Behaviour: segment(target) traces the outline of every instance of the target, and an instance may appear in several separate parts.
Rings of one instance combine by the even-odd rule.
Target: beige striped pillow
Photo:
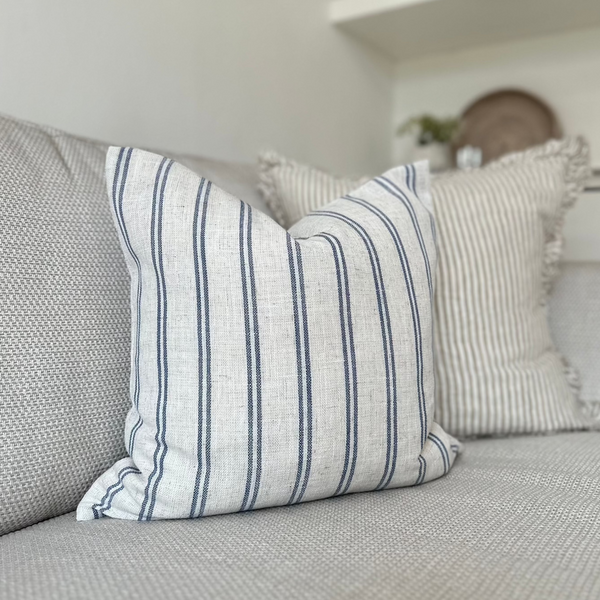
[[[562,251],[561,232],[565,211],[575,200],[589,174],[587,145],[581,138],[566,138],[520,153],[510,155],[483,168],[469,172],[453,172],[439,176],[434,180],[432,189],[438,235],[439,259],[435,297],[436,321],[437,419],[448,432],[457,436],[500,435],[590,428],[591,423],[582,413],[575,393],[577,378],[556,350],[551,339],[547,315],[548,294]],[[261,160],[261,190],[282,224],[289,226],[300,216],[357,187],[358,181],[336,180],[326,174],[271,155]]]
[[[366,183],[371,178],[365,177],[359,179],[339,178],[311,166],[305,165],[284,157],[273,151],[269,151],[261,154],[259,158],[260,172],[260,178],[259,189],[278,223],[285,227],[289,228],[305,216],[329,202]]]

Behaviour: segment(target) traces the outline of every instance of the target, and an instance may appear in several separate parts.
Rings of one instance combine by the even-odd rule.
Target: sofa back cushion
[[[600,419],[600,262],[569,262],[561,265],[561,272],[553,288],[550,303],[550,325],[553,339],[559,351],[577,371],[577,379],[580,385],[579,398],[586,411],[597,419]]]
[[[96,473],[124,452],[121,436],[117,434],[126,413],[127,399],[129,318],[128,297],[128,276],[115,233],[103,183],[104,146],[80,140],[54,130],[0,117],[0,307],[2,335],[0,341],[0,427],[0,535],[70,510]]]
[[[122,433],[128,402],[130,317],[129,312],[129,277],[111,216],[104,175],[106,145],[76,138],[61,132],[0,116],[0,511],[0,535],[73,510],[84,492],[103,470],[126,453]],[[188,157],[184,158],[191,168],[211,172],[224,188],[238,192],[251,203],[257,204],[253,168],[234,166],[231,187],[228,181],[227,164]]]

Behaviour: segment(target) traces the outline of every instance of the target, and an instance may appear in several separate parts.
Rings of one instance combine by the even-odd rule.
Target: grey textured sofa
[[[0,537],[0,598],[207,598],[418,598],[454,600],[475,599],[600,599],[600,434],[594,432],[469,441],[449,476],[423,486],[348,496],[294,506],[187,521],[138,523],[109,520],[77,523],[72,512],[44,520],[48,514],[61,514],[51,506],[34,524]],[[582,398],[592,404],[598,401],[598,355],[592,353],[600,310],[600,264],[566,264],[551,301],[551,321],[558,347],[582,372]],[[268,211],[255,191],[256,177],[253,168],[179,157],[229,191]],[[82,417],[80,447],[71,449],[71,455],[44,459],[83,462],[82,456],[95,450],[100,433],[88,428]],[[115,404],[112,426],[119,429],[124,407]],[[5,423],[1,423],[0,440],[4,446],[13,439]],[[53,475],[39,471],[44,486],[51,485]],[[0,478],[8,478],[16,470],[13,462],[10,471],[0,472]],[[84,486],[99,473],[87,472]],[[78,427],[76,417],[63,426]],[[16,515],[18,508],[5,505],[0,504]],[[15,474],[15,486],[23,485]]]
[[[597,433],[575,433],[549,436],[467,442],[466,451],[448,476],[421,487],[349,496],[295,506],[188,521],[139,523],[108,520],[80,523],[69,513],[0,538],[0,595],[5,598],[228,598],[317,598],[536,599],[592,599],[600,597],[600,445]]]

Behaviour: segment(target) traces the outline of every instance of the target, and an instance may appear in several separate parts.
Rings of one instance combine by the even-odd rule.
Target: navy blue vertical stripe
[[[444,475],[448,472],[450,468],[450,464],[449,455],[445,446],[441,439],[432,433],[430,433],[429,437],[434,443],[438,448],[441,454],[443,462],[444,468]]]
[[[337,280],[340,323],[343,356],[346,399],[346,444],[343,471],[334,495],[346,493],[352,481],[357,458],[358,440],[358,410],[356,362],[354,346],[347,268],[343,254],[343,248],[338,238],[328,233],[315,236],[324,238],[331,247],[334,259]]]
[[[165,190],[169,172],[174,163],[170,161],[166,168],[162,183],[158,208],[158,217],[156,243],[160,282],[162,297],[162,352],[161,354],[163,377],[162,420],[162,431],[160,439],[160,443],[162,447],[162,453],[160,457],[158,468],[158,474],[155,480],[148,512],[147,518],[151,520],[156,500],[157,490],[164,473],[164,463],[168,450],[166,439],[167,415],[168,375],[167,344],[167,324],[168,312],[166,284],[164,271],[162,245],[163,227],[163,214]]]
[[[252,310],[252,317],[254,329],[253,336],[254,349],[256,420],[256,469],[254,485],[254,491],[248,507],[249,510],[253,509],[259,492],[262,470],[262,391],[261,368],[260,340],[258,314],[258,307],[254,263],[252,239],[252,218],[253,212],[252,208],[248,205],[247,243],[250,289],[250,295]]]
[[[353,430],[352,425],[352,393],[350,381],[350,373],[349,356],[344,305],[344,292],[340,264],[340,260],[338,256],[337,248],[329,234],[319,234],[314,237],[321,237],[328,242],[332,250],[336,272],[338,291],[338,300],[344,370],[344,377],[346,397],[346,442],[344,464],[340,480],[336,489],[333,495],[339,495],[345,483],[351,457],[352,437]]]
[[[135,440],[137,433],[143,424],[143,420],[141,415],[138,415],[138,418],[136,422],[131,431],[130,436],[128,448],[129,455],[132,456],[135,444]]]
[[[307,216],[325,216],[337,219],[350,226],[361,238],[367,250],[373,274],[375,289],[380,321],[386,378],[387,424],[387,443],[385,467],[380,481],[375,489],[380,489],[392,479],[395,471],[397,456],[397,436],[398,432],[397,413],[397,396],[396,365],[391,324],[383,274],[375,245],[366,230],[358,223],[345,215],[331,211],[317,211]]]
[[[197,467],[190,517],[203,516],[210,476],[210,461],[211,451],[210,444],[211,410],[210,328],[208,294],[208,282],[205,241],[206,231],[206,218],[211,187],[211,183],[202,178],[197,192],[194,216],[192,226],[192,245],[193,249],[196,293],[196,319],[198,366],[198,410]],[[202,497],[199,514],[197,516],[197,505],[200,495],[201,484],[202,486]],[[200,229],[197,227],[200,220]]]
[[[298,270],[302,320],[303,329],[304,353],[304,365],[306,376],[306,448],[304,478],[297,502],[301,502],[307,487],[310,475],[312,460],[313,423],[312,406],[312,380],[308,323],[308,314],[306,300],[304,273],[300,246],[297,242],[295,245]]]
[[[107,504],[105,508],[101,509],[101,513],[100,516],[103,516],[111,507],[113,501],[117,495],[124,490],[125,486],[124,480],[126,476],[133,474],[139,474],[141,473],[137,468],[135,470],[125,473],[123,477],[123,480],[119,486],[119,487],[115,489],[109,498]]]
[[[197,193],[192,228],[192,241],[196,295],[196,323],[197,345],[198,400],[197,427],[197,469],[189,518],[194,518],[196,514],[196,509],[203,472],[204,415],[204,369],[203,310],[202,306],[203,300],[201,285],[200,260],[198,246],[198,222],[206,179],[202,178]]]
[[[296,347],[298,393],[299,426],[298,449],[298,465],[296,478],[288,504],[300,502],[305,494],[310,476],[312,460],[312,429],[313,425],[312,404],[312,383],[308,318],[306,300],[305,285],[301,251],[299,244],[288,235],[287,240],[288,258],[290,273],[294,326]]]
[[[415,344],[419,412],[421,436],[421,449],[425,446],[427,431],[427,411],[424,387],[424,375],[421,325],[417,299],[409,261],[400,235],[396,227],[389,217],[377,207],[366,201],[352,196],[346,196],[345,198],[361,206],[377,216],[383,223],[390,234],[395,245],[401,266],[409,300],[413,325],[413,332]]]
[[[352,371],[352,380],[353,396],[354,400],[353,405],[354,418],[353,423],[353,435],[354,441],[353,456],[347,481],[341,493],[346,493],[353,479],[358,455],[358,373],[356,363],[356,356],[354,340],[352,315],[351,311],[350,290],[346,260],[341,243],[333,236],[337,240],[341,261],[344,278],[346,294],[346,307],[349,337],[349,343]]]
[[[406,183],[407,187],[416,195],[416,193],[414,183],[414,169],[413,165],[407,165],[406,167],[405,165]]]
[[[420,199],[417,192],[416,185],[416,169],[413,163],[408,166],[412,173],[412,183],[411,188],[410,188],[414,195],[420,200]]]
[[[205,474],[199,516],[204,515],[208,494],[211,470],[212,413],[212,376],[211,353],[210,311],[209,294],[208,269],[206,251],[206,237],[208,204],[212,185],[208,180],[202,214],[200,237],[200,256],[202,268],[202,278],[204,298],[204,328],[206,381],[205,394],[206,411],[205,422]]]
[[[241,510],[249,510],[253,508],[259,492],[262,464],[262,422],[260,345],[258,326],[258,311],[252,245],[252,208],[240,201],[239,249],[245,324],[247,367],[248,421],[248,456],[247,479]]]
[[[418,475],[416,480],[415,485],[418,485],[420,482],[422,475],[423,467],[422,456],[419,456],[418,458],[419,464],[419,468]]]
[[[412,175],[411,180],[411,184],[409,187],[416,197],[424,204],[418,194],[416,187],[416,167],[412,164],[406,167],[408,174],[409,170]],[[429,216],[430,226],[432,237],[436,250],[438,249],[437,238],[437,234],[434,216],[430,209],[430,207],[426,206]],[[434,365],[435,363],[435,333],[433,317],[432,316],[431,326],[432,344],[434,355]],[[433,397],[436,397],[436,393],[437,382],[434,377],[434,388]],[[433,295],[431,295],[431,303],[432,315],[434,314]],[[432,278],[435,280],[435,271]]]
[[[117,482],[107,487],[106,492],[99,502],[92,505],[91,509],[96,519],[100,516],[97,511],[101,506],[103,506],[111,492],[114,488],[118,487],[121,481],[121,477],[123,473],[132,467],[128,466],[121,470],[117,475]]]
[[[239,240],[239,247],[243,302],[244,308],[244,322],[246,345],[247,394],[248,408],[248,430],[247,453],[247,478],[245,490],[240,511],[246,510],[251,486],[253,470],[254,430],[254,405],[252,355],[251,342],[251,332],[248,291],[246,259],[245,258],[245,218],[246,204],[240,201]]]
[[[164,460],[168,450],[166,439],[166,417],[168,382],[167,343],[166,335],[167,327],[167,299],[162,250],[162,225],[164,194],[169,171],[174,163],[165,158],[160,163],[156,177],[153,198],[151,226],[151,244],[152,260],[157,283],[157,371],[158,383],[156,413],[156,421],[157,425],[155,437],[156,447],[153,458],[153,469],[148,480],[142,505],[139,516],[139,520],[150,520],[153,514],[158,486],[163,475]]]
[[[298,289],[297,278],[293,247],[297,243],[287,233],[287,241],[288,259],[290,272],[291,288],[296,349],[297,386],[298,392],[299,416],[298,459],[298,464],[296,478],[292,492],[288,504],[294,503],[300,484],[302,474],[304,457],[304,372],[302,354],[302,347],[300,325],[300,314],[298,298]]]
[[[142,286],[141,265],[140,261],[132,246],[126,225],[123,208],[124,193],[131,157],[133,152],[133,148],[121,148],[118,156],[112,188],[113,208],[123,241],[136,266],[137,272],[136,315],[135,343],[133,373],[134,380],[133,405],[137,410],[139,405],[140,383],[140,343]],[[130,433],[128,448],[128,453],[132,455],[136,435],[143,422],[141,415],[138,412],[138,418]]]
[[[413,224],[424,260],[426,269],[430,295],[433,299],[433,283],[430,262],[418,220],[412,204],[402,189],[385,177],[378,177],[373,180],[389,193],[400,200],[406,208]]]
[[[421,454],[418,458],[419,462],[419,472],[415,485],[420,485],[424,480],[426,476],[427,464],[426,460]]]
[[[120,470],[117,476],[117,482],[108,487],[105,494],[99,503],[95,503],[91,508],[95,519],[101,518],[103,514],[110,506],[112,499],[123,485],[123,481],[126,476],[132,473],[140,474],[140,470],[132,466],[127,466]],[[105,508],[104,506],[108,499],[108,504]]]

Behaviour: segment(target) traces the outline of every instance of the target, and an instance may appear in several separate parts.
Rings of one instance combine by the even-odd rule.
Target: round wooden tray
[[[541,144],[553,138],[560,138],[562,134],[561,127],[556,116],[550,107],[540,99],[526,92],[518,90],[502,90],[480,97],[466,109],[461,118],[461,128],[456,140],[453,144],[453,155],[456,156],[456,150],[468,145],[481,148],[484,164],[511,152],[521,151],[533,146]]]

